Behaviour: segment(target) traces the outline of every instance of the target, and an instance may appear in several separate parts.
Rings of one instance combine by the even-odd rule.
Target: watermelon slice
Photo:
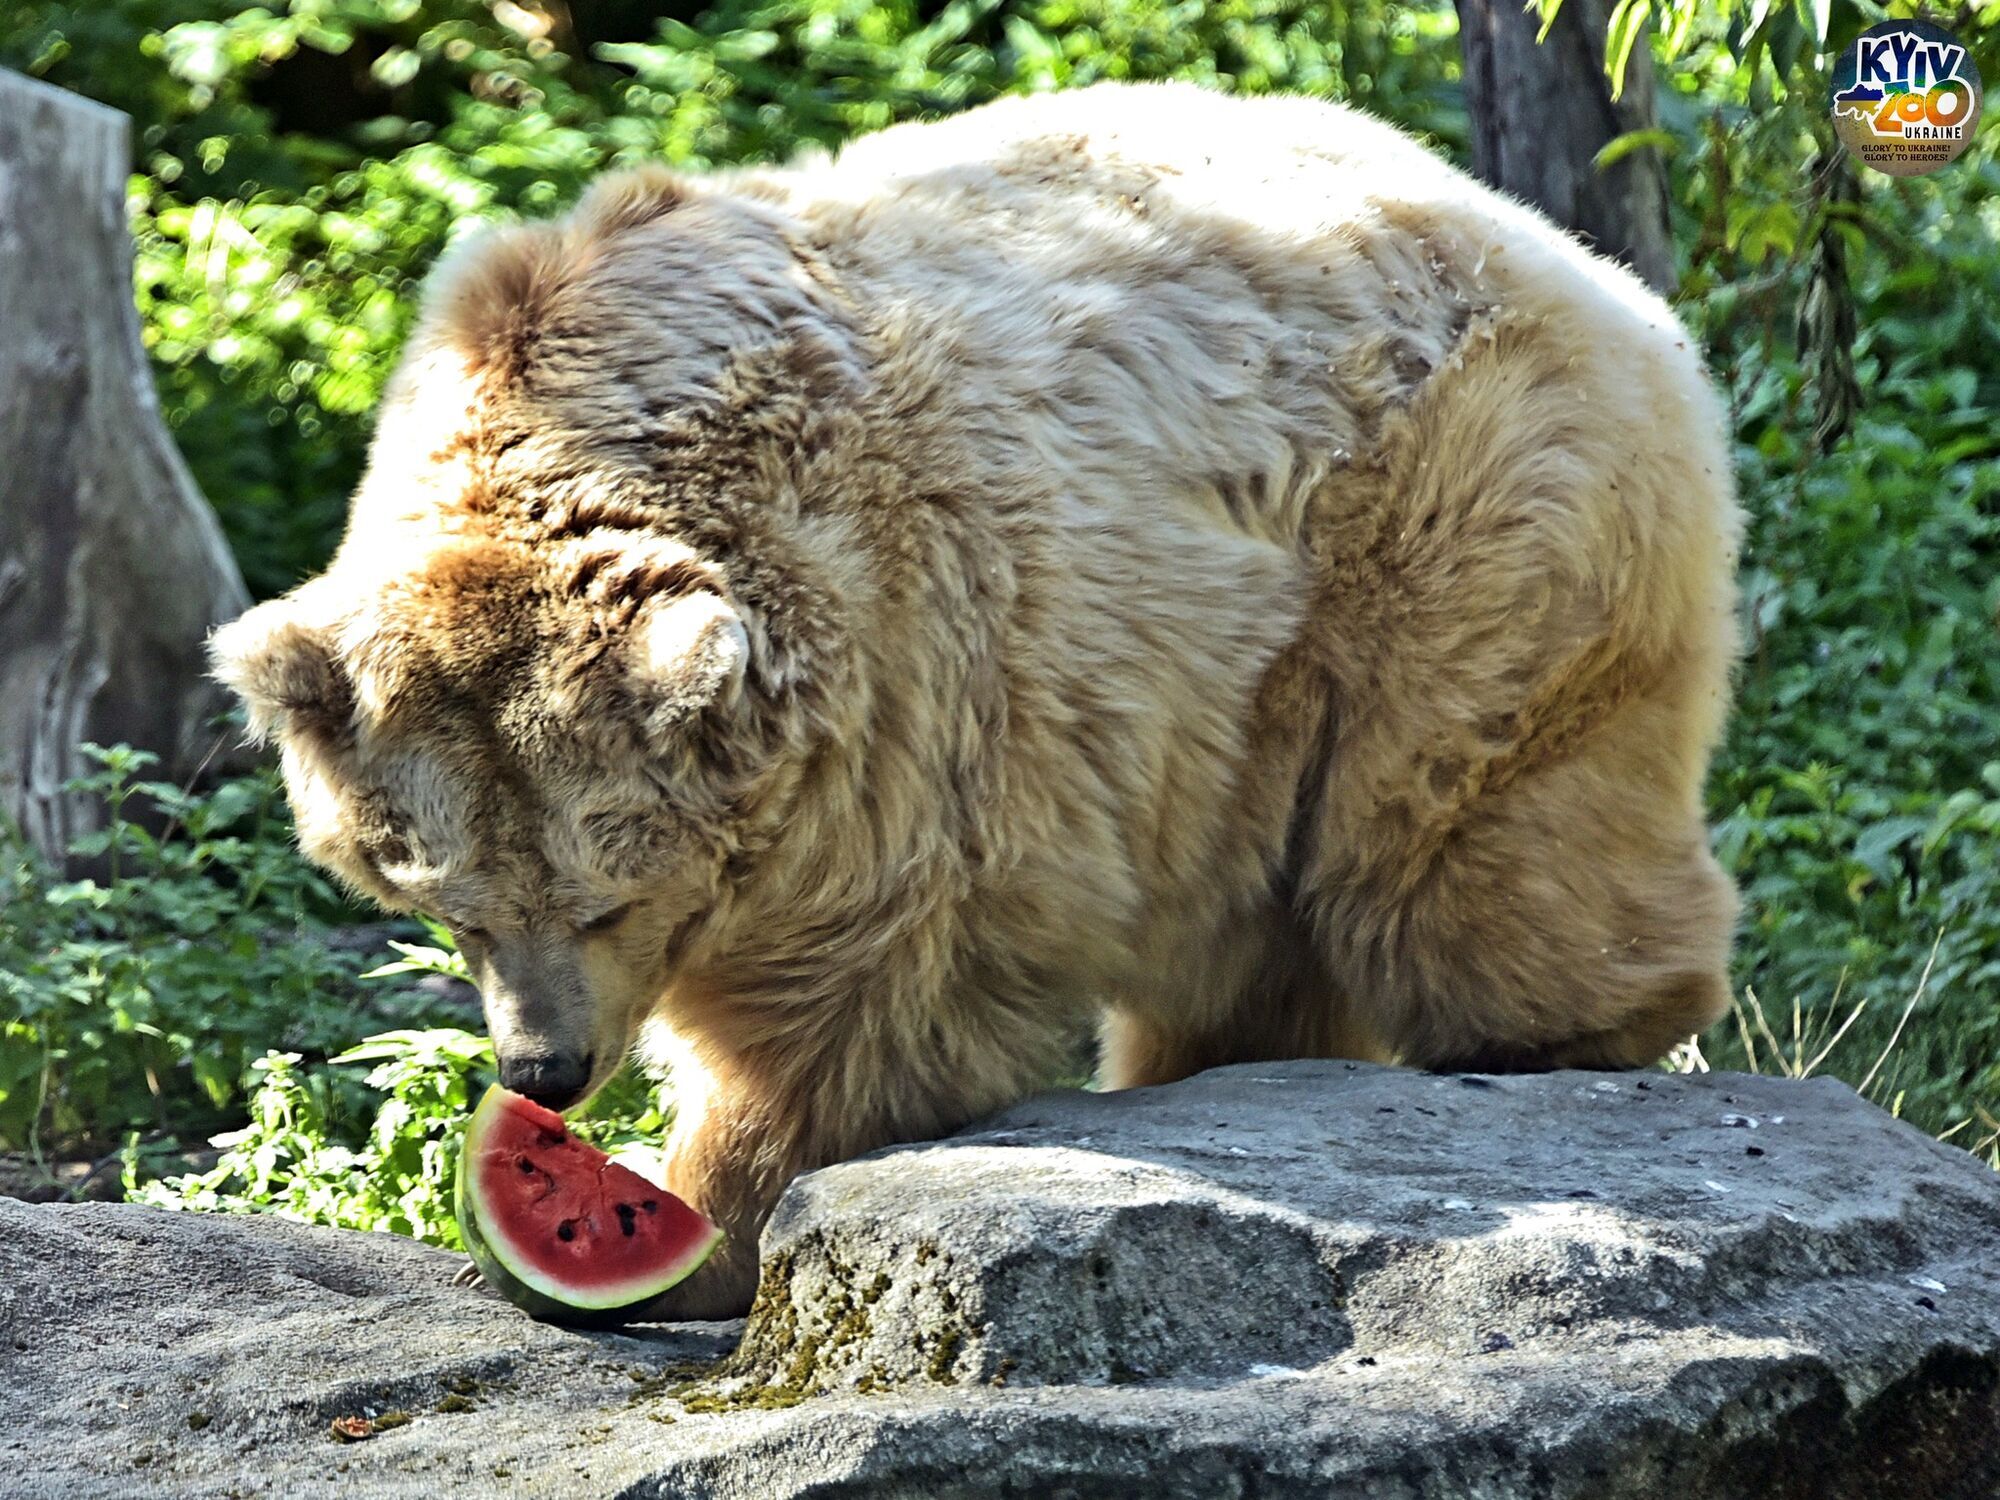
[[[657,1296],[696,1271],[723,1238],[720,1228],[690,1206],[570,1133],[560,1115],[496,1085],[488,1090],[469,1123],[457,1175],[456,1210],[461,1236],[480,1273],[509,1299],[535,1317],[566,1323],[617,1323],[619,1313]]]

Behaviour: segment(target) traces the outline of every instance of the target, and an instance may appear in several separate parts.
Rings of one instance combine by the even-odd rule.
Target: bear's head
[[[678,544],[593,533],[538,554],[502,542],[454,541],[416,568],[334,608],[338,577],[256,608],[214,637],[217,673],[244,698],[253,733],[277,739],[303,853],[388,908],[433,915],[451,928],[478,982],[506,1083],[559,1106],[587,1094],[614,1072],[702,920],[716,909],[725,869],[743,840],[740,800],[754,795],[758,755],[744,701],[752,635],[719,575]]]
[[[645,1018],[701,942],[798,778],[814,665],[804,657],[840,635],[784,554],[786,445],[827,392],[832,345],[818,338],[781,242],[686,210],[674,183],[648,177],[614,180],[568,223],[500,234],[443,272],[384,405],[346,538],[329,571],[222,629],[212,643],[217,674],[244,699],[253,735],[277,740],[304,854],[391,909],[434,915],[453,930],[479,984],[504,1083],[559,1108],[588,1095],[617,1069]]]

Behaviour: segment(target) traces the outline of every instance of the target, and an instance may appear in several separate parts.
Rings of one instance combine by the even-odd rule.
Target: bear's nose
[[[500,1080],[503,1086],[549,1109],[560,1112],[575,1103],[583,1095],[591,1076],[593,1056],[564,1053],[533,1052],[510,1054],[500,1060]]]

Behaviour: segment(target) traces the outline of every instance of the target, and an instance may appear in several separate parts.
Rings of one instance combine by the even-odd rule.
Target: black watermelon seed
[[[573,1241],[575,1234],[575,1225],[573,1220],[563,1220],[558,1226],[556,1232],[559,1239],[565,1242]]]
[[[649,1200],[644,1201],[641,1206],[646,1213],[651,1214],[656,1213],[658,1208],[657,1200]]]
[[[636,1220],[637,1214],[632,1205],[625,1203],[620,1203],[615,1207],[624,1234],[629,1237],[636,1233]]]
[[[518,1169],[525,1174],[532,1174],[536,1169],[529,1157],[522,1155],[517,1160]]]

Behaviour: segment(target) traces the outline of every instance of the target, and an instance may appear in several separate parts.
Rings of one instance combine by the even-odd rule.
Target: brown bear
[[[729,1247],[656,1310],[667,1317],[740,1313],[753,1291],[758,1226],[795,1173],[888,1143],[943,1133],[1043,1083],[1084,1019],[1101,1015],[1103,1083],[1123,1089],[1241,1060],[1342,1055],[1475,1070],[1647,1064],[1722,1012],[1735,897],[1706,842],[1700,794],[1731,671],[1737,526],[1719,409],[1686,332],[1633,276],[1364,115],[1304,98],[1231,99],[1183,86],[1108,87],[1011,101],[865,138],[835,156],[690,180],[655,169],[608,178],[565,220],[497,231],[448,258],[389,392],[344,543],[327,572],[222,631],[215,656],[258,732],[278,735],[304,852],[381,902],[449,922],[478,978],[504,1082],[557,1108],[587,1097],[640,1042],[678,1092],[667,1184],[724,1224]]]

